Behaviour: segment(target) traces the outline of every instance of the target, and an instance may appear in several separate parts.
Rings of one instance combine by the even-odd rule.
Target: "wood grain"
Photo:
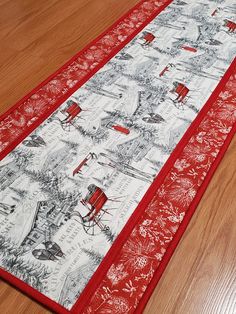
[[[235,155],[236,143],[235,137],[224,158],[216,172],[199,206],[180,243],[145,310],[145,314],[154,314],[173,313],[182,314],[219,313],[231,314],[236,313],[236,230],[234,226],[236,220],[236,199],[235,195],[236,179],[236,159]],[[78,51],[109,26],[120,16],[139,1],[137,0],[49,0],[0,0],[0,112],[3,112],[56,70]],[[50,312],[1,280],[0,285],[0,314],[45,314]]]

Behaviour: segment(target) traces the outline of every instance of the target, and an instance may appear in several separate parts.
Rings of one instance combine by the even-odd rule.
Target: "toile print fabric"
[[[232,1],[181,1],[175,0],[157,16],[132,40],[103,67],[58,107],[52,114],[0,162],[0,266],[70,311],[73,306],[120,233],[188,128],[197,116],[213,92],[236,55],[236,8]],[[100,306],[88,308],[88,312],[115,313],[114,299],[106,299],[113,287],[126,277],[124,256],[128,259],[132,252],[142,250],[141,242],[137,244],[131,238],[121,263],[112,265],[105,279],[112,283],[112,287],[102,287],[91,301],[100,304],[96,298],[105,294]],[[205,136],[206,130],[198,134],[197,143],[204,141],[206,151],[200,153],[195,142],[185,149],[185,157],[175,162],[175,176],[195,162],[205,165],[203,179],[208,169],[208,151],[214,158],[219,151],[210,150]],[[186,208],[196,196],[196,190],[191,180],[178,178],[178,182],[171,185],[171,191],[168,195],[168,201],[179,200]],[[167,201],[162,208],[179,224],[185,216]],[[219,118],[234,123],[235,106],[219,109]],[[63,91],[61,80],[53,80],[46,87],[48,95]],[[151,217],[155,211],[151,205],[149,216],[142,224],[142,234],[151,234]],[[216,127],[221,130],[220,144],[232,127],[218,121]],[[105,36],[103,40],[107,45],[114,46],[113,37]],[[140,270],[146,262],[145,258],[140,258],[135,265]],[[165,247],[152,258],[158,262],[165,251]],[[99,49],[91,47],[93,53],[90,58],[99,58]],[[221,95],[221,102],[231,97],[232,90]],[[145,246],[145,255],[152,254],[151,242]],[[124,290],[134,291],[133,283],[127,281]],[[171,239],[178,226],[166,232]],[[198,172],[192,168],[189,175],[197,178]],[[126,305],[125,312],[136,307]],[[22,116],[18,123],[23,123],[27,116]],[[182,194],[177,188],[181,180]],[[161,189],[157,197],[165,197]],[[70,79],[68,84],[74,85],[74,81]],[[162,225],[159,220],[155,225]]]

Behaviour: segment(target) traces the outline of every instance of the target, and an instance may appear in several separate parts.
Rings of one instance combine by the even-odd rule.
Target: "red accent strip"
[[[183,44],[182,49],[192,52],[195,52],[193,53],[197,52],[197,49],[192,47],[186,46],[185,47]]]
[[[115,130],[125,134],[129,134],[130,133],[129,129],[126,128],[122,126],[118,125],[114,125],[111,127]]]

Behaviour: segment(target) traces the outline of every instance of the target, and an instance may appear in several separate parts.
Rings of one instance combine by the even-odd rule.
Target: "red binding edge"
[[[152,197],[150,194],[153,194],[157,189],[167,173],[170,167],[184,147],[209,108],[210,104],[215,101],[221,90],[228,80],[236,65],[236,59],[235,59],[201,111],[193,122],[180,141],[159,174],[150,188],[131,217],[121,233],[114,243],[111,249],[115,250],[113,246],[119,244],[120,248],[132,230],[131,222],[134,226],[142,213],[142,209],[145,208],[150,201]],[[168,249],[153,279],[140,302],[136,313],[141,313],[151,294],[166,266],[189,222],[213,174],[224,154],[235,132],[235,126],[227,137],[217,157],[207,175],[193,202],[190,206],[189,210],[184,219]],[[0,269],[0,276],[21,290],[26,294],[35,299],[46,306],[59,313],[75,313],[82,308],[90,297],[90,295],[85,296],[85,290],[90,289],[91,280],[94,280],[95,274],[99,274],[97,279],[104,277],[98,272],[101,272],[101,266],[107,268],[104,262],[110,265],[111,261],[115,259],[115,255],[111,256],[110,250],[84,290],[80,297],[71,310],[70,312],[54,301],[53,301],[38,291],[14,276],[2,269]],[[1,116],[1,119],[7,116],[12,111],[19,106],[20,103],[26,99],[40,87],[44,85],[53,77],[76,58],[83,51],[106,33],[110,29],[111,29],[144,1],[143,0],[130,10],[107,30],[99,36],[57,71],[21,100],[17,103]],[[155,17],[152,16],[143,24],[141,30],[140,28],[122,43],[122,47],[120,46],[115,49],[114,55],[110,56],[101,66],[101,67],[135,36]],[[34,125],[32,130],[26,133],[25,137],[52,113],[50,113],[37,123],[37,126]],[[155,16],[168,5],[171,1],[167,2]],[[57,103],[57,108],[63,101],[61,98]],[[22,141],[20,138],[19,143],[10,148],[10,149],[7,153]],[[96,71],[91,71],[90,77],[98,70],[97,68]],[[69,96],[68,94],[62,98],[66,100]],[[134,214],[137,216],[134,223]],[[80,82],[80,86],[85,82]],[[70,90],[71,95],[74,91]],[[55,106],[52,111],[56,110]],[[79,89],[77,85],[75,89]],[[92,288],[94,292],[94,284]],[[87,76],[85,80],[88,80]]]

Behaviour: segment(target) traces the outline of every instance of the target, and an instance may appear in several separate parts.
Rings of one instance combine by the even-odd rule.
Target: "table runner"
[[[142,1],[109,29],[42,84],[2,116],[0,133],[1,145],[1,197],[0,201],[1,227],[1,275],[30,295],[59,313],[117,313],[141,311],[183,232],[200,198],[235,131],[235,37],[235,8],[232,1],[195,3],[179,1]]]

